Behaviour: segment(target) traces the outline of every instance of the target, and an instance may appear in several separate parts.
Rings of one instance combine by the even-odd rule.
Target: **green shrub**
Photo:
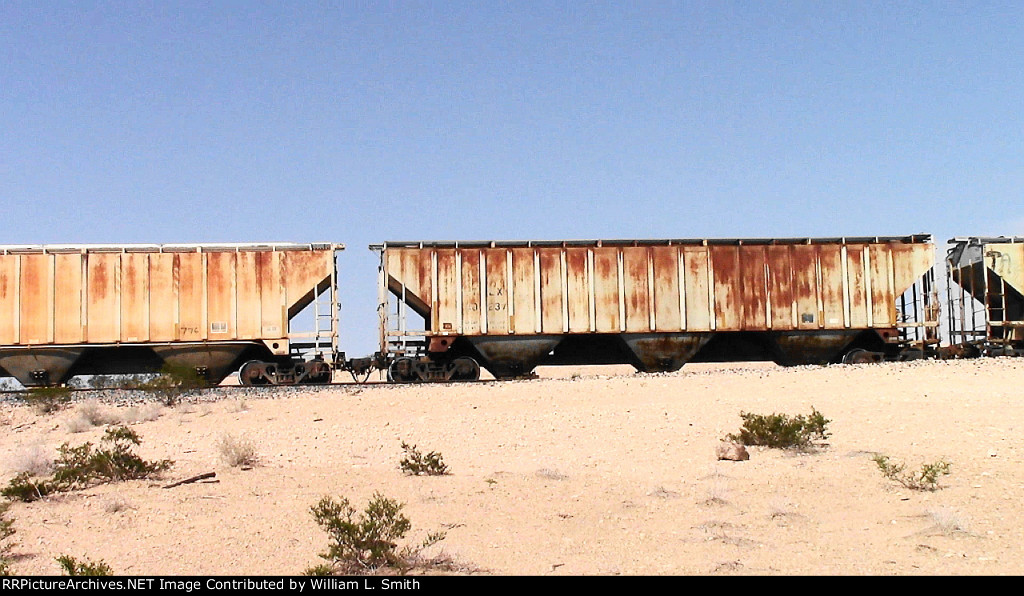
[[[443,461],[442,455],[437,452],[430,452],[424,455],[418,450],[416,446],[402,442],[402,448],[405,454],[399,465],[402,470],[408,474],[413,475],[445,475],[449,473],[449,468]]]
[[[60,410],[67,406],[71,399],[71,394],[70,389],[63,387],[36,387],[28,390],[22,396],[22,400],[34,408],[40,414],[49,414]]]
[[[319,564],[308,568],[301,574],[305,576],[333,576],[335,571],[331,565],[325,564]]]
[[[101,441],[103,448],[93,449],[90,443],[73,448],[63,445],[59,450],[59,456],[54,466],[53,479],[60,486],[67,485],[73,487],[82,486],[96,482],[120,481],[146,478],[168,469],[174,463],[169,460],[147,462],[133,452],[134,448],[141,444],[141,440],[135,431],[125,426],[107,429]]]
[[[745,445],[756,445],[774,448],[806,448],[812,446],[815,442],[824,441],[829,435],[826,428],[830,421],[812,407],[812,414],[792,416],[781,414],[761,415],[741,412],[743,427],[739,434],[729,434],[726,439]]]
[[[11,503],[0,503],[0,576],[7,576],[11,575],[10,563],[11,561],[10,554],[11,544],[8,539],[15,533],[13,526],[13,521],[6,516]]]
[[[889,457],[882,454],[876,454],[872,459],[886,478],[896,482],[909,489],[924,491],[934,491],[938,489],[938,478],[951,473],[951,464],[943,460],[939,460],[935,462],[922,464],[921,469],[917,472],[906,472],[906,464],[892,462]]]
[[[41,499],[51,493],[56,491],[51,482],[44,479],[35,479],[31,473],[27,472],[21,472],[14,477],[7,486],[0,490],[0,494],[9,499],[26,502],[30,502]]]
[[[60,565],[64,575],[73,576],[108,576],[113,575],[111,568],[102,561],[95,563],[91,561],[79,561],[72,557],[67,555],[62,555],[56,559]]]
[[[319,555],[328,562],[305,570],[307,575],[349,574],[368,573],[383,569],[404,574],[422,562],[419,555],[422,550],[444,539],[444,533],[431,534],[421,545],[400,547],[398,541],[403,539],[411,528],[411,522],[402,512],[403,504],[376,493],[363,512],[357,513],[345,497],[338,501],[326,496],[311,510],[316,523],[327,532],[331,539],[327,552]]]
[[[146,478],[168,469],[174,463],[169,460],[149,462],[136,455],[133,450],[142,442],[137,434],[130,428],[122,426],[107,429],[101,441],[101,448],[95,448],[90,442],[73,448],[66,443],[58,449],[58,457],[53,466],[53,472],[49,479],[35,479],[27,472],[19,473],[0,493],[9,498],[24,501],[34,501],[51,493],[68,491],[86,487],[92,484]]]

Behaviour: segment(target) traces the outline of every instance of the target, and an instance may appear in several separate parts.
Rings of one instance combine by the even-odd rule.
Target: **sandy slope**
[[[469,385],[339,387],[326,392],[188,404],[161,410],[157,419],[133,425],[144,440],[140,452],[147,458],[173,458],[177,464],[162,480],[106,485],[10,509],[17,528],[14,571],[24,574],[58,574],[54,558],[62,553],[106,562],[117,572],[128,574],[294,574],[315,563],[327,540],[308,510],[323,495],[345,496],[362,506],[376,491],[403,501],[417,540],[432,531],[447,530],[442,549],[478,572],[500,574],[1014,574],[1024,573],[1024,405],[1024,360],[995,360],[785,369],[759,365],[725,367],[693,366],[670,376],[561,370],[561,378]],[[752,447],[749,462],[715,461],[718,439],[741,428],[740,412],[803,414],[813,406],[831,420],[829,447],[808,455]],[[71,434],[67,425],[75,409],[43,417],[24,406],[1,406],[0,478],[5,483],[33,452],[99,439],[102,427]],[[870,458],[880,452],[914,466],[946,458],[953,468],[936,492],[909,491],[885,479]],[[453,474],[442,477],[410,477],[398,470],[402,440],[442,453]],[[217,442],[227,433],[253,441],[263,462],[251,470],[234,469],[221,461]],[[217,481],[163,489],[168,481],[216,470]]]

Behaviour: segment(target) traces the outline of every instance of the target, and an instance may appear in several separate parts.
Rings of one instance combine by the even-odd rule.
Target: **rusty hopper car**
[[[938,303],[934,282],[935,248],[929,235],[855,238],[484,242],[390,242],[369,247],[380,252],[380,352],[377,357],[395,381],[454,380],[477,378],[480,364],[499,379],[528,375],[537,365],[629,363],[641,371],[674,371],[689,361],[772,360],[785,365],[837,362],[862,362],[922,356],[937,345]]]
[[[165,364],[193,369],[212,383],[219,382],[245,362],[257,361],[247,372],[256,383],[279,374],[296,380],[330,381],[330,367],[316,357],[317,352],[333,360],[336,345],[335,254],[341,244],[263,244],[20,246],[0,246],[0,375],[13,376],[25,386],[60,384],[75,375],[124,374],[159,371]],[[290,332],[291,320],[312,302],[317,305],[316,329],[303,334]],[[301,349],[314,355],[309,365],[295,357]]]
[[[1024,355],[1024,237],[962,237],[949,240],[950,247],[946,259],[946,269],[948,278],[947,313],[950,332],[950,350],[965,356],[990,355]]]

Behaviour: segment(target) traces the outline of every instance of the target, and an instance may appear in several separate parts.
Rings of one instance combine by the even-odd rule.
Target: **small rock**
[[[716,450],[717,460],[744,461],[749,460],[749,454],[743,445],[723,441],[718,446]]]

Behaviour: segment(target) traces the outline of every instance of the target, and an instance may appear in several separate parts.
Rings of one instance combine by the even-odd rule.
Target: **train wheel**
[[[460,357],[452,360],[450,381],[474,381],[479,380],[480,374],[480,366],[473,358],[467,357]]]
[[[249,361],[244,364],[239,371],[239,383],[245,386],[250,386],[265,385],[269,383],[265,376],[266,364],[259,361]]]
[[[884,360],[884,355],[880,353],[874,352],[859,348],[856,348],[844,354],[842,362],[845,364],[860,364],[877,363]]]
[[[406,357],[401,357],[392,362],[388,369],[387,377],[389,382],[402,383],[413,382],[419,380],[415,372],[415,363],[413,359]]]
[[[306,382],[313,384],[327,384],[331,382],[332,372],[330,367],[325,362],[319,361],[312,361],[308,364],[307,377]]]

